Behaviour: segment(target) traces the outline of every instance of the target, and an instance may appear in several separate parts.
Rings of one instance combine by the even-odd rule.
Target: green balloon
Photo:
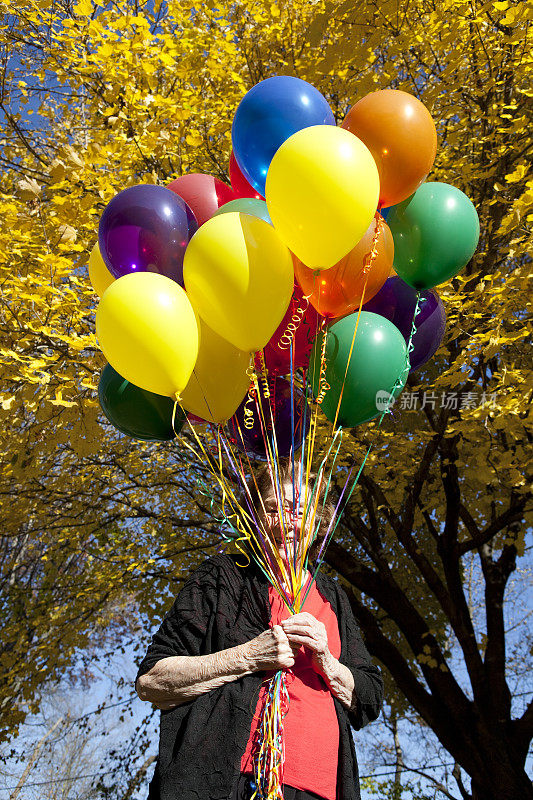
[[[394,386],[398,378],[406,380],[408,373],[407,349],[404,337],[393,323],[378,314],[361,311],[351,358],[350,353],[358,313],[349,315],[334,323],[327,331],[325,377],[330,387],[324,395],[321,407],[328,419],[334,423],[341,392],[342,398],[338,416],[338,424],[344,427],[351,427],[370,420],[379,415],[388,404]],[[323,333],[315,340],[309,364],[309,371],[313,393],[318,396],[320,363]],[[403,387],[403,383],[394,392],[395,398]],[[345,380],[346,366],[350,360]]]
[[[172,418],[174,402],[170,397],[162,396],[140,388],[124,379],[111,365],[107,363],[101,374],[98,390],[100,405],[107,419],[121,432],[133,438],[146,441],[161,441],[172,440],[184,424],[185,415],[181,408],[177,407],[174,425],[175,431],[172,426]]]
[[[478,243],[480,230],[477,212],[471,201],[462,191],[445,183],[429,182],[424,184],[411,196],[391,209],[387,219],[394,241],[394,268],[400,278],[416,289],[432,288],[448,280],[455,275],[468,263],[475,251]]]
[[[224,213],[237,212],[245,213],[262,219],[272,225],[271,219],[269,215],[267,205],[265,201],[255,198],[239,198],[225,204],[218,209],[213,216],[220,215]]]

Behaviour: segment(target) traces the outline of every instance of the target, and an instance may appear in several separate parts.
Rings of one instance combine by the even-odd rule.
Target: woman
[[[335,580],[318,572],[301,612],[291,617],[259,568],[252,563],[246,568],[237,566],[243,558],[220,554],[202,563],[185,584],[152,641],[137,673],[136,688],[140,698],[151,702],[162,710],[158,761],[148,800],[248,800],[254,792],[253,763],[256,745],[256,730],[264,693],[262,685],[273,671],[286,668],[290,703],[284,722],[285,759],[284,800],[356,800],[360,797],[356,757],[350,726],[359,729],[379,716],[383,690],[380,670],[371,663],[345,593]],[[287,549],[301,532],[301,517],[293,506],[292,466],[286,461],[281,466],[284,511],[282,524],[278,512],[278,503],[266,467],[257,478],[257,506],[276,543],[280,559],[288,563]],[[314,544],[315,552],[329,524],[330,508],[323,504],[323,521]],[[304,593],[311,575],[304,575]]]

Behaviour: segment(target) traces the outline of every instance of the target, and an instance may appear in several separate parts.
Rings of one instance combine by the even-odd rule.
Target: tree
[[[431,364],[411,379],[403,397],[418,398],[418,406],[345,435],[344,465],[359,461],[368,441],[374,442],[360,485],[328,554],[328,563],[344,580],[370,646],[407,702],[435,733],[471,781],[471,794],[459,783],[464,799],[532,797],[524,763],[533,723],[533,708],[512,720],[504,618],[507,584],[524,552],[531,507],[526,447],[531,441],[531,385],[526,308],[530,265],[527,228],[533,192],[526,161],[531,145],[527,113],[531,10],[527,4],[385,0],[379,3],[280,2],[144,4],[129,0],[101,7],[88,1],[24,4],[2,24],[2,231],[1,355],[3,444],[2,455],[3,653],[0,704],[16,706],[4,728],[12,734],[34,700],[39,683],[66,670],[74,650],[123,633],[113,624],[118,608],[136,638],[136,603],[152,625],[188,568],[219,542],[215,508],[196,483],[198,468],[180,447],[135,444],[109,430],[98,413],[96,388],[102,361],[94,335],[94,300],[84,268],[103,206],[120,189],[137,182],[167,182],[186,171],[206,171],[226,179],[231,118],[241,95],[258,80],[276,73],[295,74],[315,84],[328,98],[339,122],[350,104],[374,88],[401,88],[420,96],[435,118],[440,142],[432,179],[450,182],[470,195],[481,217],[482,238],[477,253],[463,273],[439,290],[447,308],[448,335]],[[465,598],[465,566],[476,563],[483,586],[485,620],[472,616]],[[461,682],[446,663],[450,635],[459,646],[467,679]]]

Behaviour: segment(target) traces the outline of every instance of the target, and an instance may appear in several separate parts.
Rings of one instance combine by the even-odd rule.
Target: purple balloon
[[[114,197],[106,207],[99,223],[99,248],[104,261],[115,278],[131,273],[149,271],[164,275],[184,286],[183,275],[183,258],[188,242],[198,227],[194,214],[182,198],[164,187],[148,184],[127,188]]]
[[[279,458],[289,456],[292,445],[292,421],[291,384],[287,379],[277,377],[269,381],[271,398],[265,399],[261,391],[261,405],[266,426],[266,434],[271,446],[274,451],[272,424],[273,418]],[[263,460],[267,460],[267,445],[265,441],[261,419],[255,402],[246,405],[246,397],[228,423],[230,438],[235,445],[252,457]],[[300,448],[304,438],[308,434],[310,413],[308,407],[305,413],[305,427],[304,423],[304,411],[307,405],[303,393],[295,387],[294,392],[294,437],[295,451]],[[253,410],[253,425],[249,430],[244,426],[245,408]]]
[[[421,291],[421,298],[419,308],[419,312],[416,317],[416,331],[413,338],[413,349],[410,355],[410,372],[416,370],[432,357],[443,339],[446,321],[446,315],[443,303],[434,289]],[[401,332],[407,344],[410,335],[416,300],[416,290],[396,275],[387,280],[381,289],[369,302],[364,305],[364,310],[379,314],[393,323]]]

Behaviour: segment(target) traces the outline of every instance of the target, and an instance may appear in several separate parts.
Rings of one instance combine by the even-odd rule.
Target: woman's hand
[[[291,617],[281,623],[283,629],[290,643],[293,647],[302,645],[310,650],[314,670],[322,677],[331,693],[349,710],[354,710],[357,702],[354,690],[354,679],[350,670],[336,659],[329,649],[325,625],[306,611]]]
[[[242,647],[252,671],[275,670],[293,667],[295,661],[295,657],[299,649],[299,645],[292,646],[281,625],[275,625],[270,629],[265,631]]]
[[[291,645],[296,646],[303,646],[309,649],[315,669],[322,673],[325,664],[334,657],[330,653],[328,643],[327,632],[323,623],[318,620],[308,612],[302,612],[288,618],[280,624],[287,637]]]

